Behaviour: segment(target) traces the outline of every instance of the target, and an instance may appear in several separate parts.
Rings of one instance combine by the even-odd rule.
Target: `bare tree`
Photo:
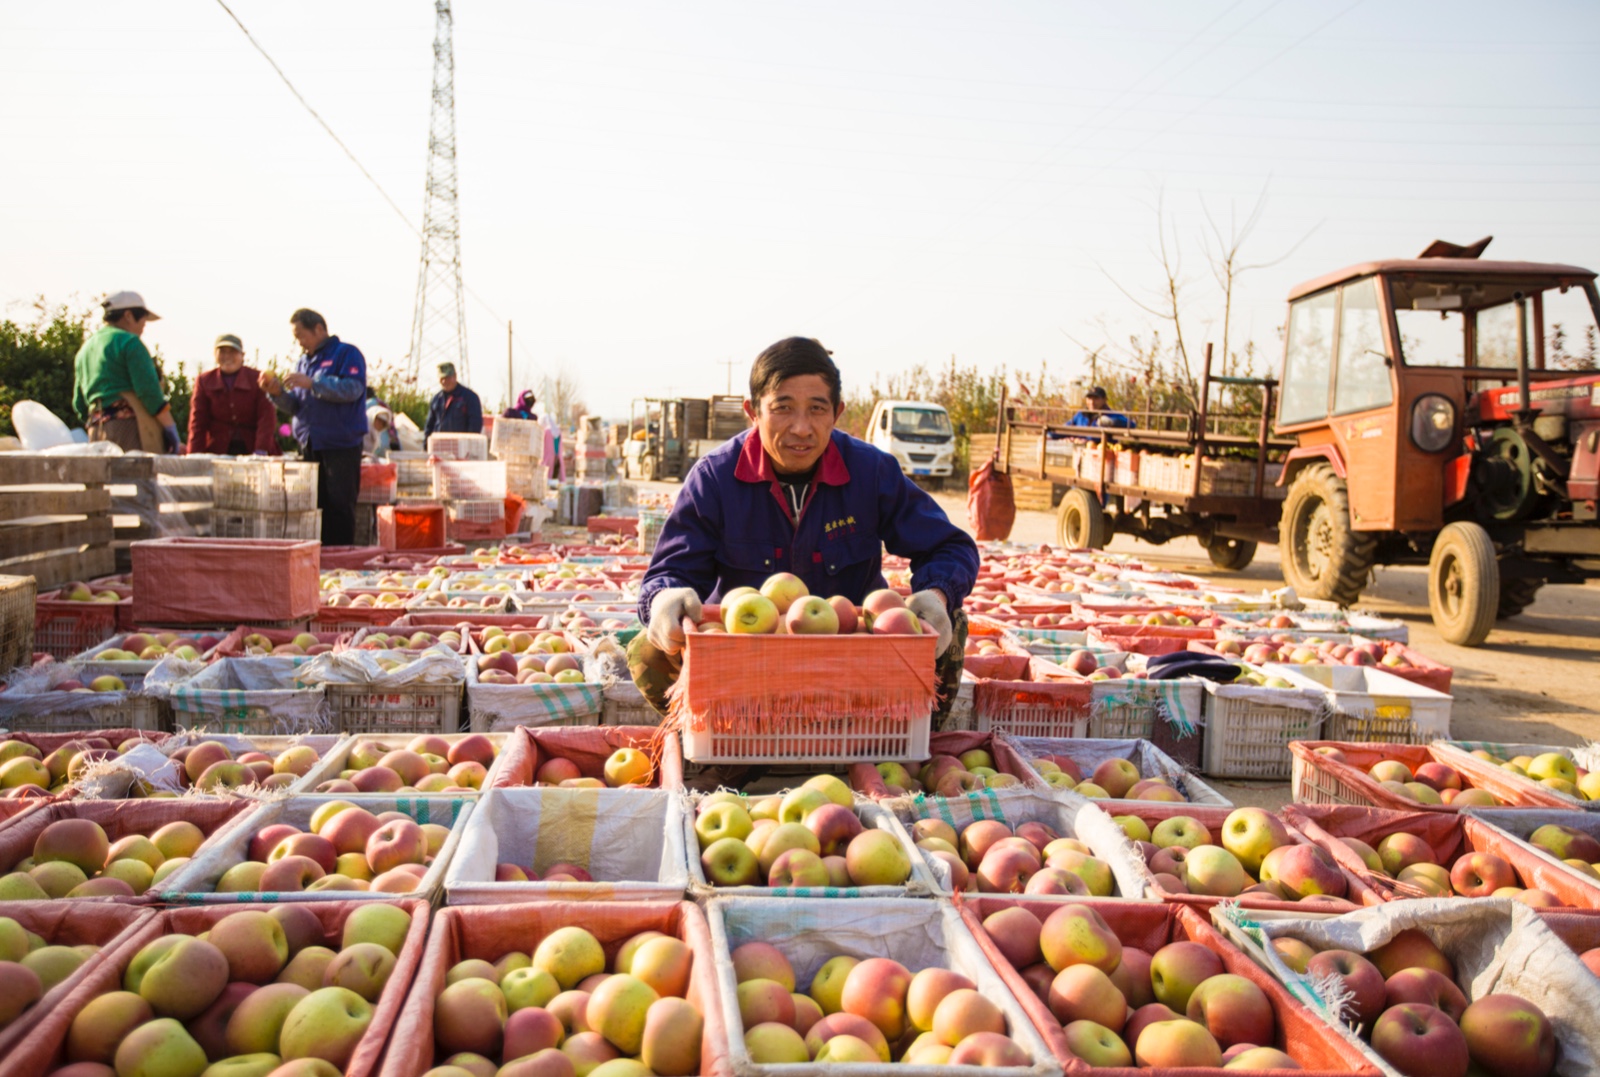
[[[572,428],[578,416],[587,410],[580,398],[580,389],[576,378],[567,371],[565,367],[558,366],[551,372],[541,376],[537,392],[542,412],[555,418],[563,429]]]
[[[1265,184],[1241,225],[1230,203],[1228,230],[1226,236],[1202,197],[1201,204],[1210,232],[1210,238],[1204,240],[1213,275],[1223,299],[1221,354],[1224,374],[1250,373],[1247,367],[1240,371],[1230,345],[1232,297],[1240,277],[1247,272],[1276,265],[1290,257],[1321,225],[1315,225],[1278,257],[1264,262],[1242,263],[1241,252],[1259,222],[1266,205],[1268,188]]]

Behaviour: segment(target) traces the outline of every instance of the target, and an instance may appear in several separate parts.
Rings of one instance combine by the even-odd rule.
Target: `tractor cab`
[[[1428,555],[1440,530],[1460,520],[1483,525],[1499,550],[1525,545],[1530,521],[1594,521],[1594,455],[1600,433],[1600,342],[1597,338],[1600,304],[1593,271],[1570,265],[1482,260],[1487,238],[1467,247],[1437,242],[1417,258],[1357,264],[1291,290],[1276,432],[1296,440],[1280,480],[1289,487],[1279,528],[1289,583],[1309,595],[1353,603],[1372,565]]]

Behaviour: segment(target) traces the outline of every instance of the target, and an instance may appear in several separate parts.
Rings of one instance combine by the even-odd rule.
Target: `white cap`
[[[148,320],[160,320],[160,316],[149,310],[141,295],[137,292],[124,290],[111,294],[102,304],[106,310],[112,312],[129,309],[141,308],[146,310]]]

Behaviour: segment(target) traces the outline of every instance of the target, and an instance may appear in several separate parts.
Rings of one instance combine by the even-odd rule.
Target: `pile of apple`
[[[945,797],[955,797],[984,789],[998,789],[1021,786],[1021,780],[1015,776],[997,771],[991,754],[985,749],[973,749],[956,756],[941,754],[935,755],[922,765],[914,778],[906,766],[897,762],[878,763],[876,768],[891,796],[925,793]]]
[[[11,867],[11,872],[0,878],[0,901],[93,897],[134,897],[186,864],[205,840],[205,834],[193,823],[181,820],[166,824],[148,835],[128,834],[113,843],[100,825],[89,819],[71,818],[52,822],[38,834],[32,854]]]
[[[452,741],[443,736],[423,734],[414,738],[402,748],[392,748],[381,740],[360,740],[352,747],[339,777],[320,783],[314,791],[327,794],[351,794],[469,793],[481,788],[498,752],[492,740],[482,734],[471,734]]]
[[[1414,771],[1404,762],[1397,759],[1383,759],[1368,768],[1367,775],[1394,795],[1420,804],[1460,806],[1494,806],[1500,803],[1493,793],[1480,788],[1467,787],[1460,772],[1449,765],[1433,761],[1421,764]],[[1312,750],[1316,754],[1336,762],[1349,763],[1343,750],[1329,746],[1321,746]],[[1556,756],[1566,762],[1571,765],[1564,757]]]
[[[1061,665],[1069,671],[1092,681],[1100,681],[1126,678],[1143,679],[1143,672],[1126,672],[1113,665],[1103,664],[1098,653],[1085,649],[1078,649],[1066,656]]]
[[[460,649],[462,638],[460,632],[454,629],[448,629],[437,634],[419,629],[408,634],[397,632],[392,635],[382,631],[372,631],[363,636],[361,642],[355,645],[356,649],[371,650],[406,650],[417,651],[440,644],[456,652]]]
[[[1558,824],[1546,824],[1533,831],[1527,841],[1586,876],[1600,880],[1600,841],[1584,831]]]
[[[449,828],[436,824],[421,824],[397,810],[375,813],[346,801],[334,800],[319,805],[311,815],[308,832],[290,823],[274,823],[262,828],[251,838],[245,860],[230,867],[216,883],[215,893],[288,893],[339,890],[403,894],[415,891],[448,837]]]
[[[504,593],[487,594],[481,597],[457,594],[452,596],[446,592],[424,592],[415,600],[415,607],[421,609],[478,609],[488,611],[496,611],[504,608],[509,600],[509,589]]]
[[[1184,614],[1165,611],[1155,611],[1145,615],[1123,614],[1116,619],[1120,623],[1130,625],[1141,625],[1155,627],[1221,627],[1229,623],[1222,618],[1214,615],[1196,619]]]
[[[1375,848],[1355,838],[1343,837],[1338,839],[1358,855],[1370,870],[1390,876],[1419,890],[1427,897],[1509,897],[1534,907],[1561,907],[1565,904],[1544,889],[1523,889],[1517,873],[1507,860],[1491,852],[1469,851],[1461,854],[1448,869],[1441,865],[1428,842],[1417,835],[1401,831],[1382,836]],[[1600,860],[1600,842],[1574,831],[1584,841],[1571,846],[1577,852],[1594,854],[1594,860]],[[1552,826],[1541,828],[1546,839],[1562,848],[1566,836],[1556,832],[1567,828]],[[1584,871],[1595,873],[1590,862],[1578,860]]]
[[[95,602],[114,603],[122,600],[122,596],[115,591],[109,590],[93,591],[88,584],[81,581],[71,581],[62,585],[54,597],[58,600],[82,602]]]
[[[1416,668],[1406,655],[1404,645],[1394,641],[1369,641],[1349,644],[1312,637],[1297,640],[1284,633],[1261,640],[1247,641],[1232,639],[1219,640],[1209,646],[1221,654],[1238,657],[1251,664],[1278,663],[1305,665],[1338,665],[1380,667],[1391,669]]]
[[[59,793],[81,777],[91,764],[115,757],[149,740],[136,736],[115,745],[103,738],[87,736],[82,739],[70,742],[46,755],[33,745],[24,741],[7,739],[0,742],[0,797],[19,798]]]
[[[366,593],[351,596],[341,591],[335,591],[324,598],[322,604],[327,607],[374,608],[402,608],[407,600],[407,595],[389,590],[376,596]]]
[[[1173,816],[1152,827],[1133,815],[1115,817],[1131,840],[1138,845],[1160,889],[1168,893],[1183,893],[1228,898],[1254,893],[1330,911],[1345,911],[1353,907],[1345,899],[1349,883],[1330,854],[1312,844],[1294,841],[1283,821],[1262,808],[1239,808],[1227,815],[1219,835],[1213,835],[1207,826],[1190,816]]]
[[[392,974],[410,925],[410,914],[395,906],[371,905],[355,910],[345,922],[337,953],[329,947],[319,918],[303,905],[279,905],[268,911],[239,911],[220,919],[200,937],[169,933],[149,943],[131,959],[120,987],[89,1000],[72,1020],[63,1045],[67,1065],[54,1073],[60,1077],[114,1074],[118,1077],[198,1077],[208,1073],[233,1077],[339,1077],[374,1018],[375,1004]]]
[[[243,654],[248,657],[271,656],[314,656],[333,651],[335,645],[320,641],[315,634],[303,631],[284,643],[275,643],[262,633],[252,633],[245,636],[241,642]]]
[[[922,634],[920,620],[906,607],[902,595],[891,589],[879,589],[867,595],[860,610],[844,595],[825,599],[810,595],[805,583],[791,573],[779,573],[768,578],[759,590],[748,587],[734,588],[720,599],[720,620],[709,618],[697,626],[699,632],[726,632],[736,634],[813,634],[828,635],[866,633],[893,635]]]
[[[931,966],[914,973],[890,958],[835,956],[820,966],[805,994],[798,994],[794,968],[780,950],[767,942],[750,942],[732,951],[744,1046],[755,1064],[853,1063],[999,1067],[1030,1065],[1028,1054],[1009,1035],[1005,1015],[970,979],[949,969]]]
[[[310,745],[296,745],[285,748],[274,755],[258,750],[245,751],[235,757],[227,746],[217,741],[203,741],[197,744],[176,749],[171,756],[187,786],[198,791],[211,792],[223,789],[238,789],[254,786],[265,788],[287,788],[306,775],[318,763],[320,756]]]
[[[1276,1014],[1266,993],[1247,977],[1227,973],[1219,955],[1199,942],[1173,941],[1151,954],[1123,944],[1098,911],[1083,904],[1060,905],[1042,922],[1023,907],[998,911],[984,919],[984,930],[1062,1026],[1068,1050],[1092,1067],[1225,1067],[1230,1070],[1299,1069],[1298,1063],[1271,1045],[1278,1037]]]
[[[1136,764],[1129,760],[1120,758],[1107,759],[1098,764],[1087,782],[1082,777],[1081,769],[1075,760],[1063,755],[1042,754],[1029,759],[1029,763],[1054,787],[1068,789],[1090,799],[1116,799],[1133,801],[1186,802],[1187,798],[1173,786],[1170,779],[1163,775],[1143,777]]]
[[[695,956],[684,941],[652,930],[623,942],[608,974],[603,945],[586,929],[569,925],[550,932],[530,952],[510,951],[493,962],[467,958],[448,969],[445,988],[434,998],[434,1052],[441,1065],[427,1073],[437,1077],[549,1077],[687,1077],[700,1072],[703,1016],[686,998]]]
[[[1484,749],[1475,749],[1470,754],[1519,776],[1525,777],[1546,787],[1580,800],[1600,800],[1600,772],[1590,772],[1575,765],[1571,759],[1559,752],[1551,752],[1533,756],[1521,755],[1505,760]]]
[[[169,655],[188,661],[199,661],[203,653],[219,644],[223,637],[215,634],[182,634],[170,632],[153,633],[130,633],[116,640],[117,646],[107,648],[94,655],[93,661],[154,661]]]
[[[712,886],[836,887],[901,886],[911,873],[910,857],[891,833],[865,827],[853,808],[853,795],[847,785],[832,775],[819,775],[781,796],[766,797],[751,805],[738,793],[720,790],[699,800],[694,827],[700,850],[701,868]]]
[[[90,957],[99,952],[100,946],[89,944],[78,946],[50,945],[45,938],[28,931],[10,917],[0,917],[0,1029],[7,1027],[48,992],[68,977]]]
[[[1422,931],[1409,928],[1367,955],[1341,950],[1316,951],[1298,938],[1274,938],[1272,945],[1287,966],[1305,975],[1337,981],[1350,1000],[1344,1014],[1351,1024],[1359,1025],[1376,1053],[1406,1077],[1465,1077],[1469,1074],[1485,1074],[1489,1077],[1545,1077],[1554,1069],[1557,1047],[1552,1023],[1534,1003],[1507,993],[1488,994],[1470,1002],[1455,981],[1454,963]]]
[[[633,786],[648,787],[654,777],[654,768],[648,755],[637,749],[625,747],[615,750],[603,764],[603,779],[585,777],[575,762],[563,757],[552,757],[540,766],[535,775],[534,786],[576,788],[619,788]]]
[[[498,625],[483,629],[481,640],[482,654],[477,659],[479,682],[487,684],[537,683],[577,684],[586,681],[579,657],[573,653],[567,640],[560,633],[546,632],[533,633],[514,630],[508,633]]]
[[[107,673],[90,676],[86,684],[81,678],[88,675],[87,671],[69,665],[66,670],[79,673],[79,677],[67,677],[55,682],[51,690],[60,692],[95,693],[128,692],[127,683],[118,675]]]
[[[1088,845],[1074,838],[1063,838],[1049,825],[1035,821],[1022,822],[1015,830],[996,820],[975,820],[958,831],[942,820],[928,818],[915,821],[911,832],[915,844],[930,858],[944,863],[950,871],[952,890],[1058,896],[1112,896],[1115,885],[1110,865],[1093,855]]]

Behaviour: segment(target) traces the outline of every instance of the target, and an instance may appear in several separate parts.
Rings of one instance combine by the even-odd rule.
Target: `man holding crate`
[[[702,604],[741,586],[758,587],[773,573],[792,572],[817,596],[842,595],[858,606],[869,592],[886,586],[881,570],[883,549],[911,561],[913,591],[907,607],[938,632],[939,705],[936,716],[948,714],[960,677],[967,631],[962,606],[980,567],[976,544],[903,471],[893,456],[834,428],[843,408],[840,374],[829,353],[816,339],[792,337],[768,347],[753,363],[744,410],[753,427],[702,458],[691,471],[663,528],[641,589],[638,611],[647,628],[629,645],[629,666],[635,682],[654,709],[666,714],[666,692],[681,674],[682,618],[700,618]]]

